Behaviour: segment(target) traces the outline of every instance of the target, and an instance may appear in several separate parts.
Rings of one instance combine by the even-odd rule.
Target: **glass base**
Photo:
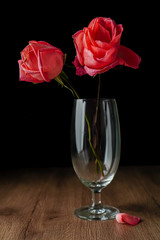
[[[102,208],[98,210],[98,213],[97,210],[95,211],[90,207],[92,206],[87,206],[79,208],[74,211],[74,214],[78,217],[82,219],[88,220],[90,221],[95,220],[99,220],[103,221],[113,219],[117,216],[115,215],[120,212],[117,208],[110,206],[104,205],[106,206],[102,206]]]

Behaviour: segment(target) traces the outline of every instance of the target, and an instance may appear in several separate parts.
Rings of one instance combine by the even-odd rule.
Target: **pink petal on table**
[[[122,217],[124,213],[119,213],[116,215],[116,219],[118,223],[126,223],[124,222]]]
[[[125,213],[119,213],[116,215],[116,219],[118,223],[127,223],[131,225],[135,225],[139,223],[140,222],[140,218],[135,216],[130,215]]]

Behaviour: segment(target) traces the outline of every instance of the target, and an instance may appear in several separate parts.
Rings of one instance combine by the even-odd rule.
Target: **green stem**
[[[69,68],[75,68],[75,66],[67,64],[66,62],[65,65],[65,66]]]
[[[66,85],[65,85],[61,79],[61,78],[62,77],[58,76],[54,79],[63,87],[64,87],[69,90],[72,94],[74,97],[74,90],[73,92],[72,88],[70,88]]]
[[[77,98],[77,99],[81,99],[80,98],[77,92],[76,91],[67,79],[64,80],[68,83],[68,84],[74,93]]]
[[[91,129],[89,121],[87,116],[85,113],[85,118],[87,123],[88,129],[89,140],[89,144],[96,160],[95,161],[96,166],[98,164],[100,171],[102,175],[103,176],[104,176],[103,172],[102,163],[95,151],[91,141]],[[69,87],[64,84],[59,75],[57,78],[56,76],[55,80],[63,86],[61,87],[64,87],[69,90],[70,90],[71,93],[77,97],[77,99],[81,99],[80,98],[78,94],[74,88],[71,84],[68,79],[68,77],[62,70],[62,72],[61,76],[64,81],[69,85]],[[100,84],[100,76],[99,79],[99,83],[98,92],[97,103],[97,107],[99,104],[99,100]],[[96,107],[96,112],[98,112],[98,110]]]
[[[99,158],[95,151],[91,141],[91,130],[89,121],[86,115],[85,113],[85,118],[87,123],[88,129],[89,140],[88,138],[90,146],[96,160],[95,159],[96,170],[97,168],[97,172],[98,174],[97,164],[98,164],[100,171],[103,177],[104,177],[103,170],[102,162]]]
[[[95,121],[95,125],[97,121],[98,111],[99,104],[100,94],[100,90],[101,80],[101,76],[99,73],[98,84],[98,88],[97,97],[96,110]]]

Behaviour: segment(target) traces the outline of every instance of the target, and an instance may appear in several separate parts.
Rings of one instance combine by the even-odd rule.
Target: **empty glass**
[[[117,208],[110,206],[102,205],[101,200],[101,190],[105,187],[111,182],[114,177],[118,167],[120,158],[120,150],[121,146],[120,133],[120,129],[118,113],[117,106],[115,99],[99,99],[99,101],[96,99],[76,99],[74,102],[72,117],[71,128],[71,149],[72,161],[74,169],[77,175],[83,184],[89,188],[92,192],[92,202],[90,206],[81,207],[75,210],[75,215],[83,219],[92,220],[106,220],[114,218],[119,211]]]

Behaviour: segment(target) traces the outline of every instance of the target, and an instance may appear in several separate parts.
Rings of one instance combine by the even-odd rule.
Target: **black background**
[[[70,149],[70,126],[73,98],[69,91],[58,86],[54,80],[49,83],[35,84],[23,82],[19,82],[19,70],[17,61],[20,59],[20,53],[30,40],[45,41],[61,49],[63,53],[67,53],[67,63],[71,64],[75,56],[75,49],[73,44],[72,35],[77,31],[87,26],[92,19],[99,16],[113,18],[117,24],[122,24],[124,29],[121,40],[121,44],[130,48],[141,56],[142,61],[138,70],[125,67],[110,70],[102,75],[101,97],[111,98],[115,98],[118,105],[121,128],[122,146],[121,160],[120,165],[142,165],[155,164],[159,163],[158,154],[158,121],[159,111],[158,98],[159,90],[157,78],[160,77],[155,74],[155,63],[156,44],[153,38],[154,26],[154,19],[150,17],[152,10],[145,1],[145,7],[140,5],[139,1],[129,2],[119,2],[109,3],[105,1],[54,2],[50,1],[36,2],[32,1],[31,3],[25,2],[22,7],[17,3],[17,9],[13,4],[14,11],[6,14],[4,20],[5,23],[3,44],[4,58],[3,76],[1,80],[5,85],[5,91],[2,91],[1,110],[1,166],[8,167],[40,167],[71,166]],[[82,98],[96,97],[98,79],[87,76],[79,77],[75,75],[75,69],[67,69],[65,66],[64,70],[69,75],[70,79]]]

